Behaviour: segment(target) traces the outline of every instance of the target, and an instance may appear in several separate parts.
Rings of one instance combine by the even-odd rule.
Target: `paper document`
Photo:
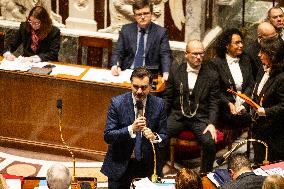
[[[30,69],[31,68],[31,64],[30,62],[26,62],[24,58],[24,57],[19,56],[18,58],[17,58],[13,61],[6,60],[5,58],[1,61],[0,68],[1,69],[5,70],[9,70],[14,71],[12,70],[26,71]]]
[[[111,74],[111,70],[109,70],[90,68],[87,73],[82,77],[82,80],[92,81],[108,83],[123,83],[125,82],[130,83],[130,77],[132,73],[133,70],[129,70],[121,71],[121,72],[119,76],[114,76]]]
[[[52,68],[52,71],[50,75],[56,75],[61,74],[74,76],[78,76],[84,72],[86,68],[84,68],[73,66],[69,66],[56,64],[56,67]]]
[[[26,60],[29,60],[24,57],[20,56],[13,61],[6,60],[5,58],[2,60],[0,65],[0,69],[14,71],[12,70],[26,71],[32,68],[32,67],[36,67],[41,68],[46,65],[50,63],[46,62],[43,62],[33,63],[29,61]]]
[[[146,177],[134,182],[135,188],[138,189],[150,189],[148,188],[155,189],[175,189],[175,184],[174,179],[167,179],[161,180],[165,182],[161,183],[153,183],[148,179],[150,178]]]
[[[6,179],[6,183],[9,188],[14,189],[21,189],[21,180],[19,179]]]

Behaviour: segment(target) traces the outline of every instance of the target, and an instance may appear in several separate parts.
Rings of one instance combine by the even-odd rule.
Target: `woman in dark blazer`
[[[43,7],[39,6],[35,6],[30,12],[27,18],[26,22],[22,22],[19,29],[16,34],[8,43],[5,49],[3,56],[8,60],[14,60],[15,56],[12,53],[17,50],[20,45],[23,44],[23,55],[27,60],[31,62],[50,61],[58,61],[58,54],[60,47],[60,30],[56,27],[52,25],[52,21],[47,11]]]
[[[249,57],[243,53],[243,37],[241,32],[238,29],[232,28],[226,30],[221,34],[217,40],[216,51],[216,57],[212,59],[209,63],[217,72],[219,76],[221,98],[220,96],[220,116],[219,120],[222,125],[228,126],[234,128],[242,127],[250,125],[250,114],[247,113],[248,109],[248,105],[244,101],[232,94],[227,91],[227,89],[231,89],[237,92],[243,93],[247,95],[251,95],[253,84],[253,77],[252,73],[251,64]]]
[[[264,70],[257,75],[255,87],[253,93],[254,101],[258,103],[261,107],[255,110],[254,115],[256,122],[253,128],[253,134],[254,138],[264,141],[268,144],[268,160],[271,161],[283,160],[284,158],[284,87],[284,43],[282,39],[278,38],[270,38],[261,40],[261,48],[259,54],[260,59],[263,65]],[[264,159],[265,149],[263,145],[254,144],[255,154],[255,161],[261,164]]]

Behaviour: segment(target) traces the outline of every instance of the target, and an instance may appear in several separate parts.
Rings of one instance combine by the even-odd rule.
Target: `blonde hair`
[[[284,187],[284,178],[280,175],[276,174],[274,175],[270,175],[266,177],[263,183],[262,189],[283,189]]]
[[[177,174],[175,180],[175,185],[176,189],[202,189],[202,184],[201,177],[194,171],[186,168],[182,168]]]

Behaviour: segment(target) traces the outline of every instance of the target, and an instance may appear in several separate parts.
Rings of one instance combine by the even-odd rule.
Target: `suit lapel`
[[[133,23],[131,29],[128,34],[129,34],[130,39],[131,43],[130,46],[131,44],[131,48],[134,54],[136,53],[137,47],[137,36],[138,30],[137,23]]]
[[[176,73],[180,73],[180,82],[182,83],[183,87],[183,93],[186,94],[187,97],[189,92],[188,85],[188,74],[186,70],[187,68],[187,63],[185,62],[183,62],[181,66],[180,64],[179,71]]]
[[[242,55],[239,62],[239,64],[241,71],[243,79],[243,83],[242,86],[246,86],[247,84],[248,81],[249,83],[249,73],[250,75],[248,67],[249,62],[244,62],[244,58],[243,60]]]
[[[145,55],[146,57],[149,51],[149,49],[153,41],[155,41],[154,39],[155,35],[155,31],[154,31],[155,29],[153,23],[150,23],[148,33],[147,41],[145,51]]]
[[[274,81],[276,77],[269,77],[269,78],[263,87],[260,93],[259,97],[262,97],[265,92],[266,94],[266,92]]]
[[[234,79],[233,78],[230,70],[229,67],[228,63],[227,63],[226,59],[221,59],[221,67],[223,68],[220,70],[224,72],[222,73],[222,72],[220,73],[226,75],[225,76],[225,78],[228,78],[225,81],[230,88],[233,87],[234,90],[236,91]]]
[[[208,81],[207,80],[206,74],[202,73],[204,71],[201,67],[201,69],[198,75],[193,91],[193,93],[195,96],[195,102],[196,104],[199,103],[199,100],[201,96],[203,91],[204,91],[205,87],[206,86]]]
[[[150,93],[147,97],[147,100],[145,110],[145,115],[147,122],[147,127],[151,128],[152,129],[151,119],[151,115],[153,115],[153,110],[152,103],[153,105],[152,98],[151,94]]]
[[[125,106],[127,110],[127,112],[130,112],[126,114],[129,115],[127,116],[128,122],[129,123],[133,123],[135,119],[134,105],[133,103],[132,94],[130,91],[127,96],[127,98]]]

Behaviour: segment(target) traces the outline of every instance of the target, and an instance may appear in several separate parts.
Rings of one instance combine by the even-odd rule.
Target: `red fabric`
[[[32,39],[31,48],[35,53],[38,48],[39,42],[39,38],[35,33],[33,30],[32,33],[31,39]]]
[[[196,140],[196,138],[195,134],[194,134],[190,131],[182,131],[177,138],[180,139],[187,140],[189,141]],[[224,135],[221,131],[217,130],[216,129],[217,133],[217,144],[221,143],[224,139]]]
[[[2,174],[3,178],[8,179],[19,179],[21,182],[22,185],[24,181],[24,177],[23,176],[19,176],[7,174]]]

